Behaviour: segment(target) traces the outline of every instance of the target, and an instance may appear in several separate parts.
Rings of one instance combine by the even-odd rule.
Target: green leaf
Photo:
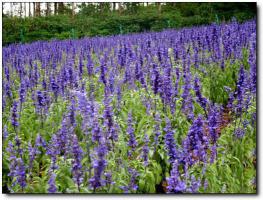
[[[145,181],[142,179],[140,179],[139,182],[139,189],[143,191],[145,186]]]

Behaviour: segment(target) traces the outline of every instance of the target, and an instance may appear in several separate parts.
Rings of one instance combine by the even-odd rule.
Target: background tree
[[[49,16],[51,13],[51,5],[48,1],[46,4],[46,16]]]
[[[162,6],[160,2],[156,3],[156,4],[158,8],[158,14],[160,17],[161,13],[161,7],[162,9],[161,5]]]
[[[116,2],[111,3],[113,4],[113,11],[117,10],[116,9]]]
[[[32,15],[31,10],[31,3],[29,1],[29,10],[28,8],[29,13],[29,17],[33,16]]]
[[[133,14],[137,13],[140,5],[138,4],[140,3],[125,2],[127,3],[124,3],[125,8],[127,13],[132,14]]]
[[[58,13],[58,3],[56,1],[54,4],[54,14],[57,15]]]
[[[13,17],[13,3],[10,3],[10,9],[11,17]]]
[[[41,4],[42,3],[38,2],[36,4],[35,2],[36,8],[36,16],[41,16]]]
[[[123,4],[124,3],[119,2],[118,4],[118,8],[119,14],[122,14],[124,9]]]
[[[35,2],[33,2],[32,5],[32,16],[35,17]]]
[[[20,1],[19,6],[19,10],[18,10],[20,18],[22,17],[23,9],[22,3]]]
[[[24,9],[24,15],[26,18],[27,13],[26,15],[27,8],[26,10],[27,4],[28,3],[24,3],[24,7],[23,5]]]
[[[65,8],[64,3],[63,2],[59,2],[58,5],[58,14],[64,14]]]
[[[75,14],[75,3],[72,2],[71,4],[72,10],[72,18],[74,18]]]

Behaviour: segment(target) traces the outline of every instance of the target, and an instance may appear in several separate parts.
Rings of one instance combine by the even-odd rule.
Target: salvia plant
[[[13,44],[3,48],[3,97],[3,121],[3,192],[10,193],[170,193],[256,193],[256,139],[257,107],[256,21],[252,20],[241,23],[234,20],[228,23],[217,24],[174,30],[173,29],[156,32],[67,40],[38,41],[30,44]]]

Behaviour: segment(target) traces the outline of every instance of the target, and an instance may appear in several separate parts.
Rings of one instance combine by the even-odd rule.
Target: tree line
[[[6,16],[14,17],[15,15],[21,17],[32,17],[47,16],[61,14],[71,14],[73,17],[75,14],[76,8],[78,8],[82,9],[88,7],[93,9],[92,13],[97,12],[101,12],[99,13],[105,12],[114,11],[118,10],[120,13],[124,11],[125,10],[135,9],[139,6],[149,6],[149,4],[154,4],[158,6],[158,10],[161,11],[161,8],[162,4],[167,4],[159,2],[153,3],[146,2],[144,3],[118,2],[113,2],[91,3],[93,2],[87,3],[78,3],[70,2],[72,3],[56,2],[27,2],[23,3],[21,2],[19,3],[3,3],[3,6],[8,6],[9,9],[3,14]],[[15,13],[14,6],[18,9],[16,11]],[[171,3],[174,4],[176,3]]]
[[[55,3],[47,2],[23,2],[25,3],[19,2],[21,3],[3,3],[3,8],[7,7],[9,9],[3,13],[5,17],[6,16],[12,17],[16,16],[21,18],[22,17],[32,17],[47,16],[61,14],[67,9],[71,9],[73,15],[74,14],[75,8],[75,3],[53,2]],[[71,6],[71,8],[69,8],[69,3]]]
[[[184,3],[178,2],[164,3],[158,2],[152,3],[120,2],[88,3],[81,3],[47,2],[43,3],[37,2],[25,3],[3,3],[3,45],[7,45],[12,43],[25,42],[30,42],[38,40],[63,39],[111,35],[150,31],[159,31],[169,28],[176,28],[213,23],[227,22],[234,17],[238,20],[242,21],[256,17],[256,3],[213,3],[209,2],[205,3]]]

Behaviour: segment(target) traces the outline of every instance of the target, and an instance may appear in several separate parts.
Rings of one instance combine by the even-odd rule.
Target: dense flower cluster
[[[221,192],[228,192],[228,185],[224,179],[214,182],[218,185],[214,188],[210,177],[206,176],[216,167],[220,168],[225,156],[222,149],[231,150],[238,155],[231,155],[225,159],[231,158],[231,165],[237,160],[244,162],[244,177],[253,178],[253,169],[245,169],[256,164],[256,155],[246,158],[250,150],[247,146],[241,153],[237,151],[247,142],[255,149],[256,115],[257,68],[256,63],[256,21],[252,20],[240,23],[234,20],[229,23],[211,25],[158,32],[103,37],[85,38],[78,40],[52,41],[48,42],[40,41],[29,44],[13,44],[3,48],[3,163],[3,187],[6,192],[71,193],[153,193],[158,191],[172,193]],[[227,142],[231,143],[231,148],[226,148]],[[211,97],[218,94],[219,99]]]

